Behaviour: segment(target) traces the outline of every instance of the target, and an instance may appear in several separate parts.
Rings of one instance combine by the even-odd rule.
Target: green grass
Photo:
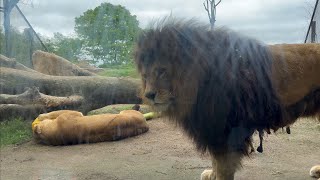
[[[105,67],[103,72],[97,73],[102,76],[113,77],[127,77],[138,78],[139,76],[139,75],[136,70],[136,68],[132,65],[121,65],[117,66]]]
[[[1,122],[0,123],[0,147],[3,147],[7,145],[20,143],[31,139],[32,138],[31,123],[27,121],[23,121],[23,120],[19,118],[15,118],[13,119]]]

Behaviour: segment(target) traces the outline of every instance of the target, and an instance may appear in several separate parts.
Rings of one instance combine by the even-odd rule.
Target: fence
[[[312,16],[310,20],[310,22],[307,33],[305,39],[305,43],[320,43],[320,9],[319,0],[317,0],[314,8]]]
[[[38,34],[36,33],[27,19],[21,11],[17,4],[20,0],[2,0],[0,4],[0,17],[1,21],[0,32],[0,54],[6,55],[7,57],[14,58],[19,62],[29,67],[32,67],[31,58],[33,51],[39,49],[47,51],[47,49],[41,40]],[[18,24],[20,27],[24,27],[19,29],[15,28]]]

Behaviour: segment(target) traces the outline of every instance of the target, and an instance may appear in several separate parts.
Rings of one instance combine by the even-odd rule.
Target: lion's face
[[[156,110],[164,112],[168,110],[174,103],[175,99],[175,96],[173,90],[173,86],[172,82],[173,78],[173,74],[171,66],[168,64],[164,65],[164,64],[155,63],[147,67],[142,67],[140,71],[143,83],[142,90],[141,94],[145,102],[146,103],[154,107]]]
[[[180,63],[185,56],[181,56],[181,52],[176,48],[175,50],[168,48],[172,46],[169,41],[159,41],[149,38],[148,40],[139,45],[136,50],[135,61],[142,80],[142,89],[140,95],[144,102],[152,107],[157,111],[162,113],[163,115],[176,116],[184,116],[184,114],[190,110],[190,106],[194,103],[197,94],[199,79],[199,72],[201,71],[196,70],[198,66],[197,64],[188,64]]]
[[[144,32],[138,40],[135,46],[134,60],[142,80],[142,85],[141,98],[148,104],[155,108],[155,110],[162,112],[162,114],[176,117],[179,116],[184,116],[191,110],[191,106],[195,103],[197,96],[199,85],[202,83],[205,72],[206,65],[200,59],[198,48],[191,43],[191,41],[174,28],[165,28],[161,29],[157,29]]]

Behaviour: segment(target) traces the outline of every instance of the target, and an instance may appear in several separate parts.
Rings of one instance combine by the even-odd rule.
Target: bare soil
[[[7,180],[23,179],[40,180],[47,179],[86,180],[92,179],[119,180],[168,180],[183,179],[187,180],[200,179],[200,175],[203,170],[210,167],[211,163],[207,155],[201,155],[195,149],[192,143],[184,133],[178,128],[163,119],[155,119],[148,122],[150,129],[147,133],[134,137],[118,141],[68,146],[49,146],[37,144],[32,141],[18,145],[5,147],[1,149],[1,163],[0,180]],[[298,180],[305,180],[312,179],[309,175],[309,171],[312,166],[316,164],[320,164],[320,124],[316,121],[312,119],[300,119],[297,123],[292,126],[290,135],[280,130],[276,133],[265,136],[264,147],[264,153],[255,152],[248,158],[244,158],[243,162],[243,166],[236,174],[235,179],[244,180],[250,179],[257,180],[283,179]],[[258,138],[255,134],[255,147],[258,147]]]

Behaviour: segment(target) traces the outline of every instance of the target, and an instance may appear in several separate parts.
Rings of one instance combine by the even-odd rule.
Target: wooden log
[[[0,94],[16,94],[23,93],[26,87],[38,87],[40,92],[47,95],[56,96],[65,96],[78,95],[84,97],[84,102],[78,110],[84,113],[88,112],[90,110],[100,108],[112,104],[133,104],[140,103],[141,100],[138,96],[139,88],[141,84],[140,80],[129,78],[101,77],[103,76],[52,76],[34,72],[29,72],[10,68],[0,67]]]
[[[78,106],[83,103],[83,97],[76,95],[65,97],[61,97],[46,95],[42,93],[40,93],[38,88],[37,87],[33,87],[31,88],[27,88],[25,92],[20,94],[15,95],[7,94],[0,94],[0,104],[19,104],[21,105],[36,104],[44,106],[48,108],[62,106]]]
[[[10,104],[0,104],[0,121],[9,120],[12,118],[21,117],[26,120],[31,120],[38,116],[39,114],[44,113],[48,111],[45,106],[37,104],[35,105],[28,105]]]

